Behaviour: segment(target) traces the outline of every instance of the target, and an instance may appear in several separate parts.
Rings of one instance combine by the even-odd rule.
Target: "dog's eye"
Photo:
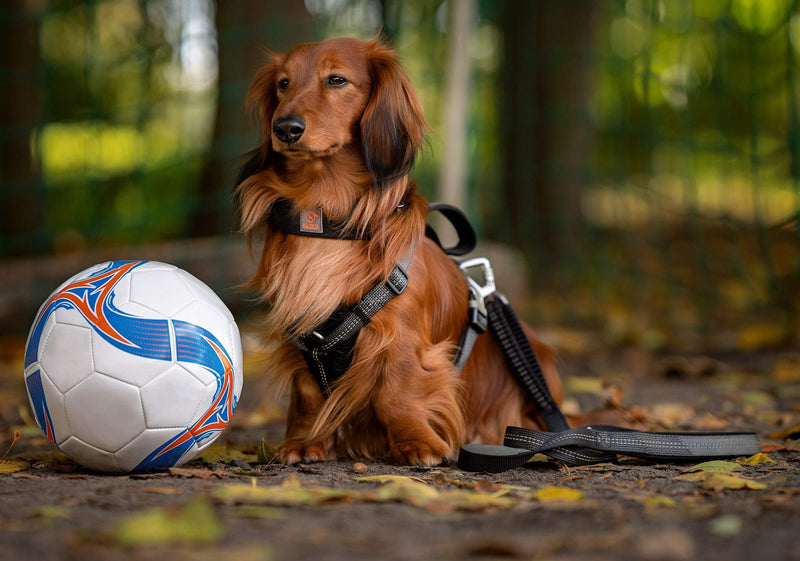
[[[278,87],[280,91],[286,91],[287,88],[289,84],[289,79],[287,78],[283,78],[278,81]]]
[[[326,80],[327,85],[331,87],[341,87],[348,83],[347,79],[341,76],[337,75],[330,75]]]

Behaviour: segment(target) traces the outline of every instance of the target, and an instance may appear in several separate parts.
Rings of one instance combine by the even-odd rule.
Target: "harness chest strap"
[[[361,329],[370,322],[373,316],[392,299],[404,292],[409,280],[407,272],[416,247],[412,246],[409,252],[395,265],[386,281],[379,283],[363,296],[357,305],[350,309],[342,308],[320,327],[314,331],[290,339],[304,357],[312,374],[326,397],[330,395],[332,385],[347,369],[351,363],[356,337]]]

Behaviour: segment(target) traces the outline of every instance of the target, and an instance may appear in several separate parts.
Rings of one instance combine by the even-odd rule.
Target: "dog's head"
[[[256,109],[263,131],[262,142],[243,172],[248,175],[267,165],[270,158],[281,157],[297,160],[308,160],[333,156],[341,150],[359,151],[377,189],[384,189],[409,172],[427,127],[420,103],[394,52],[376,40],[366,42],[347,38],[299,45],[287,53],[273,55],[272,60],[260,69],[248,93],[248,103]]]

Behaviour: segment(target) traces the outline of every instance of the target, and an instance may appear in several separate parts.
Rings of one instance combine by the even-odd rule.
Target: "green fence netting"
[[[675,344],[751,349],[796,341],[800,261],[797,214],[800,207],[800,145],[798,61],[800,54],[800,11],[795,0],[649,0],[571,1],[483,0],[475,3],[468,55],[471,69],[468,126],[468,210],[486,239],[514,247],[528,268],[528,300],[519,306],[539,324],[597,328],[605,343],[634,343],[660,349]],[[255,145],[258,132],[242,109],[247,87],[267,48],[279,51],[299,42],[344,34],[368,39],[379,31],[397,49],[421,97],[433,130],[442,130],[449,15],[456,3],[430,0],[308,0],[304,2],[180,0],[9,1],[0,8],[0,329],[23,329],[26,316],[57,283],[80,264],[112,257],[144,256],[183,264],[236,303],[243,299],[229,287],[245,279],[252,264],[234,230],[231,190],[240,156]],[[434,133],[415,171],[422,193],[435,199],[442,150],[447,138]]]

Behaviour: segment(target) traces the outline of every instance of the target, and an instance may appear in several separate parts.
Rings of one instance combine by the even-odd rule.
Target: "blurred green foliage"
[[[800,256],[797,217],[800,206],[800,13],[798,0],[676,0],[540,1],[545,17],[566,9],[581,15],[586,36],[576,43],[562,17],[543,23],[516,21],[520,2],[478,0],[467,54],[471,65],[468,172],[469,212],[484,233],[522,249],[537,277],[538,290],[554,292],[555,300],[539,299],[530,308],[545,322],[582,321],[610,322],[618,340],[634,337],[658,348],[668,332],[702,333],[752,322],[781,327],[767,338],[784,341],[799,333]],[[8,50],[0,79],[10,83],[32,76],[27,92],[3,103],[11,114],[25,96],[35,100],[36,114],[23,124],[0,120],[0,138],[23,147],[31,161],[0,155],[0,202],[9,216],[24,213],[27,229],[9,220],[0,229],[0,256],[73,252],[87,248],[229,233],[233,229],[230,190],[237,156],[253,147],[258,131],[227,126],[242,119],[241,108],[248,81],[267,54],[242,50],[245,43],[280,50],[298,42],[342,35],[370,38],[379,33],[395,47],[421,98],[433,132],[414,172],[423,194],[435,200],[442,152],[448,24],[449,2],[437,0],[307,0],[300,2],[233,0],[215,6],[211,0],[54,0],[31,4],[15,0],[0,10],[0,34],[26,21],[34,37],[35,63],[18,70],[14,65],[25,53]],[[521,153],[531,156],[508,166],[509,141],[504,130],[540,125],[540,146],[521,146]],[[514,53],[513,23],[544,31],[534,52]],[[571,253],[549,253],[532,224],[543,220]],[[509,106],[503,90],[515,86],[531,95],[531,105]],[[512,178],[523,178],[517,199],[511,199],[506,188]],[[538,209],[540,190],[549,190],[553,206]],[[517,228],[501,223],[508,208],[519,216]],[[35,173],[20,180],[27,165]],[[519,108],[535,114],[530,122]]]

